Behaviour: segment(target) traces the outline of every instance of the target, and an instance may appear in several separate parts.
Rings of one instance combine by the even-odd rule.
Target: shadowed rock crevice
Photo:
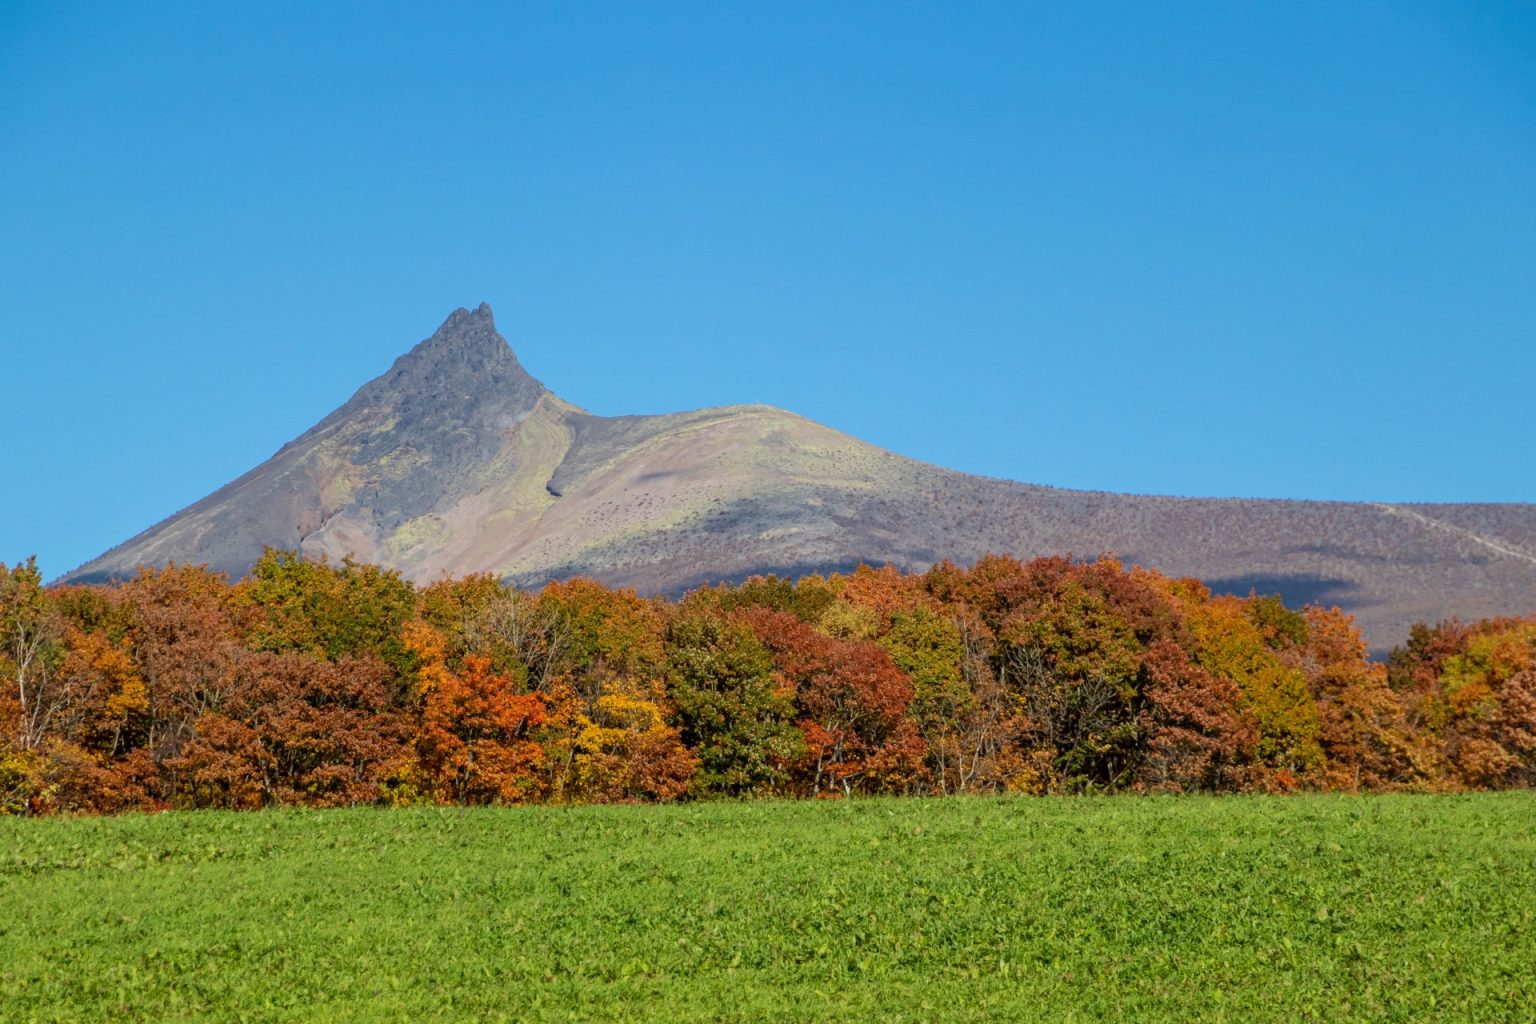
[[[1297,608],[1311,604],[1325,607],[1346,606],[1362,610],[1376,603],[1361,594],[1359,583],[1345,579],[1331,579],[1318,576],[1252,574],[1204,580],[1214,594],[1227,594],[1244,597],[1254,594],[1261,596],[1278,595],[1287,606]]]

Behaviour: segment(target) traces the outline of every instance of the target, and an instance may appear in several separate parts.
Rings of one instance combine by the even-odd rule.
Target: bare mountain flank
[[[484,306],[454,312],[441,327],[329,416],[249,473],[66,576],[69,582],[129,576],[140,563],[201,562],[240,576],[268,546],[380,563],[417,580],[488,571],[524,586],[581,573],[647,591],[677,592],[707,581],[847,568],[863,561],[918,569],[944,558],[966,563],[987,552],[1096,554],[1105,550],[1174,575],[1198,576],[1220,591],[1279,593],[1288,601],[1338,604],[1355,614],[1377,648],[1402,641],[1412,621],[1536,612],[1536,505],[1436,505],[1149,497],[1067,490],[971,476],[907,459],[771,406],[730,406],[669,415],[597,417],[559,398],[524,370]]]

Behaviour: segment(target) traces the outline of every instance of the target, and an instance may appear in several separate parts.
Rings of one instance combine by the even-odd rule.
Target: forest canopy
[[[1215,596],[1201,583],[1101,559],[985,557],[967,569],[946,562],[919,574],[887,568],[701,588],[674,602],[575,578],[529,594],[480,575],[419,586],[374,565],[306,561],[292,552],[271,551],[239,582],[197,565],[147,569],[122,584],[45,586],[33,561],[0,568],[0,813],[101,813],[172,808],[649,801],[875,794],[1457,790],[1526,787],[1536,783],[1536,618],[1418,626],[1385,663],[1372,661],[1351,618],[1336,608],[1288,608],[1275,596]]]

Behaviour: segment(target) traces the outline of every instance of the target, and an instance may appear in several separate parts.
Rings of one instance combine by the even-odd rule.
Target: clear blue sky
[[[563,396],[598,413],[654,412],[743,401],[772,402],[912,457],[978,473],[1065,486],[1150,493],[1435,501],[1536,499],[1536,7],[1455,3],[537,4],[64,4],[0,2],[0,324],[7,387],[0,410],[0,561],[36,553],[52,577],[238,476],[324,415],[459,307],[488,301],[527,368]]]

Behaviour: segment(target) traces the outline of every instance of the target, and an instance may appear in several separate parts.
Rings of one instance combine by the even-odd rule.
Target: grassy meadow
[[[618,1021],[1529,1021],[1536,985],[1536,793],[1420,797],[930,799],[556,808],[164,814],[90,819],[0,820],[0,1018],[9,1021],[605,1020]]]

